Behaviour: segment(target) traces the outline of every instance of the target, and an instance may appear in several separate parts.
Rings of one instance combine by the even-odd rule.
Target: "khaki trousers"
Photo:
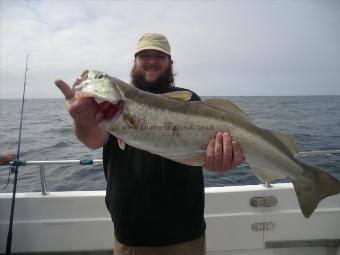
[[[157,247],[139,247],[129,246],[119,243],[115,237],[114,244],[114,255],[205,255],[206,253],[205,240],[205,236],[202,236],[201,238],[188,242],[181,243],[167,246]]]

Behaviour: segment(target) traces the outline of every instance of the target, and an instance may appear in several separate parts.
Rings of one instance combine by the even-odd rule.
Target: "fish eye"
[[[106,77],[106,75],[101,73],[99,75],[98,73],[95,77],[95,79],[102,79]]]

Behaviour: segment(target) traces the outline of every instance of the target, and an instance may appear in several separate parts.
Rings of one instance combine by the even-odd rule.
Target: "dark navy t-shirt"
[[[126,145],[124,151],[119,148],[117,139],[111,134],[108,142],[103,149],[103,159],[104,171],[107,182],[106,197],[105,201],[114,223],[116,239],[121,243],[132,246],[161,246],[194,240],[200,237],[204,234],[206,226],[204,219],[204,185],[202,168],[181,164],[148,152]],[[182,90],[187,90],[177,87],[172,87],[166,92]],[[200,101],[199,97],[194,92],[191,101]]]

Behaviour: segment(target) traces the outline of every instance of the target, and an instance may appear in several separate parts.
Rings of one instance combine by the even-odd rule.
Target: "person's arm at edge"
[[[0,164],[4,164],[8,163],[13,160],[15,159],[16,155],[14,152],[2,152],[4,153],[0,153]]]

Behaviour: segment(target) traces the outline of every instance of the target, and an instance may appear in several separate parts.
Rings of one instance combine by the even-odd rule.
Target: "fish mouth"
[[[114,104],[111,102],[107,101],[103,101],[99,103],[97,103],[100,110],[103,114],[104,116],[104,120],[109,121],[116,121],[121,114],[123,110],[123,103],[122,101],[118,101],[118,102]]]

